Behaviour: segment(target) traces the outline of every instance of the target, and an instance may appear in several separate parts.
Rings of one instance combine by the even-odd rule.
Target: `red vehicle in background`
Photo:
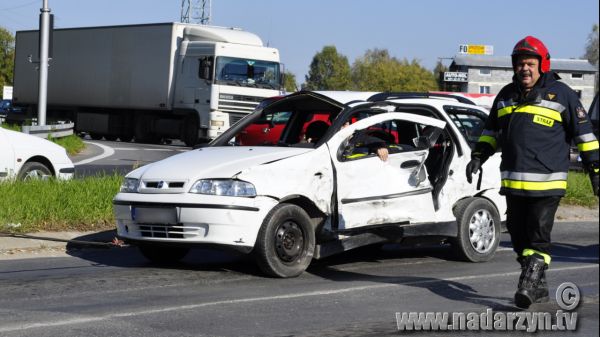
[[[236,139],[239,144],[244,146],[261,145],[277,145],[292,113],[288,111],[279,111],[265,114],[263,118],[257,120],[242,131]],[[314,141],[314,135],[310,135],[311,129],[318,130],[317,132],[322,133],[327,129],[322,130],[326,123],[327,127],[331,125],[330,112],[318,112],[311,113],[304,123],[300,137],[308,142],[312,137]],[[286,96],[275,96],[264,100],[256,107],[257,111]],[[313,127],[308,127],[313,124]],[[309,134],[307,135],[308,128]]]

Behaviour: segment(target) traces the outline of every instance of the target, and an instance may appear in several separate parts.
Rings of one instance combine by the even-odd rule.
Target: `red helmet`
[[[540,71],[543,73],[550,71],[550,55],[545,45],[538,39],[532,36],[528,36],[517,42],[513,49],[512,56],[513,69],[514,67],[517,54],[518,55],[530,55],[537,56],[540,60]]]

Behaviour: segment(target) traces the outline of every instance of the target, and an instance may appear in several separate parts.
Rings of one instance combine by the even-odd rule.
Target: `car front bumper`
[[[119,237],[135,241],[163,243],[201,245],[221,245],[230,246],[239,250],[248,251],[252,249],[264,218],[267,214],[277,203],[275,199],[264,197],[246,198],[210,196],[183,194],[154,194],[120,193],[113,199],[114,212],[117,224],[117,230]]]

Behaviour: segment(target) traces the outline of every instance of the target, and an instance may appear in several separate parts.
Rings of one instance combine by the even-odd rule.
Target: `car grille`
[[[143,180],[139,190],[140,193],[180,193],[184,192],[183,188],[186,182],[184,181],[179,181],[157,180]]]
[[[128,232],[133,233],[138,232],[140,237],[153,238],[167,238],[174,239],[195,238],[200,236],[204,236],[205,231],[205,227],[198,226],[179,224],[172,225],[158,224],[128,224]]]

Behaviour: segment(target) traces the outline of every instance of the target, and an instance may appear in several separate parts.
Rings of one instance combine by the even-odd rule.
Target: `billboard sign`
[[[444,72],[444,81],[447,82],[468,82],[468,73],[464,72]]]
[[[476,45],[462,44],[460,45],[459,46],[459,53],[461,54],[482,55],[493,55],[493,46],[489,45]]]

